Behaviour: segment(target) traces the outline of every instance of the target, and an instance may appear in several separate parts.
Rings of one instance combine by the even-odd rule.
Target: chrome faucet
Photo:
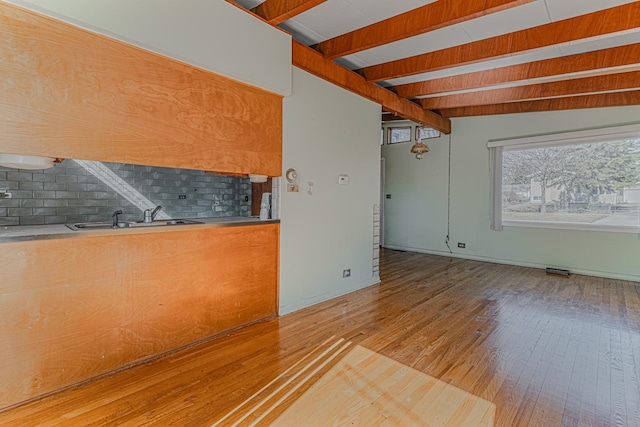
[[[119,220],[118,216],[124,213],[123,212],[122,210],[116,210],[112,215],[112,227],[114,228],[118,228],[119,226]]]
[[[162,208],[162,206],[158,205],[155,209],[151,210],[152,209],[148,209],[144,210],[144,215],[143,222],[145,223],[149,223],[153,222],[153,221],[159,212]]]

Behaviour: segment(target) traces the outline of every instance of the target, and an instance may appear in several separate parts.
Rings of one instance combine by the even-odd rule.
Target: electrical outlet
[[[12,198],[12,193],[8,192],[5,190],[0,190],[0,199],[8,199]]]
[[[457,246],[459,247],[457,248],[464,248],[462,249],[466,248],[466,243],[464,243],[458,242]]]
[[[344,270],[343,271],[343,278],[347,278],[351,276],[351,271],[350,269],[346,269]]]
[[[183,200],[185,200],[187,198],[186,195],[180,195],[179,194],[178,199]]]
[[[244,197],[244,201],[247,202],[249,201],[249,196],[245,195]]]

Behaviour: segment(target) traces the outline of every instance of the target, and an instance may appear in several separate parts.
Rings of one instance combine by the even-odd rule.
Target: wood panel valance
[[[212,73],[5,3],[0,4],[0,153],[8,153],[210,170],[227,173],[251,173],[276,176],[281,174],[282,144],[282,97],[266,91]]]

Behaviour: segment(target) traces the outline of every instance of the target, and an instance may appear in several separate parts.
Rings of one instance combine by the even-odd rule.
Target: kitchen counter
[[[252,225],[280,223],[278,219],[265,220],[261,220],[257,217],[221,217],[219,218],[183,218],[203,223],[201,224],[191,224],[151,227],[144,227],[111,229],[74,231],[70,229],[63,224],[28,226],[10,226],[0,227],[0,243],[36,240],[106,236],[151,233],[183,231],[197,229],[245,226]]]
[[[72,231],[64,226],[13,227],[13,237],[3,237],[0,253],[4,263],[0,285],[2,319],[0,327],[3,349],[3,362],[0,366],[0,408],[10,406],[96,377],[218,336],[232,330],[277,316],[278,303],[279,221],[260,221],[256,218],[223,218],[202,224],[94,231]]]

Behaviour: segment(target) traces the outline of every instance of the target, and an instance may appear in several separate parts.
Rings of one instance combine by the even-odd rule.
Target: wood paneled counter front
[[[0,282],[0,361],[0,409],[211,337],[231,329],[277,315],[279,223],[268,223],[225,227],[213,225],[181,226],[159,232],[122,233],[115,232],[97,234],[78,232],[77,237],[1,242],[0,253],[4,265]]]

